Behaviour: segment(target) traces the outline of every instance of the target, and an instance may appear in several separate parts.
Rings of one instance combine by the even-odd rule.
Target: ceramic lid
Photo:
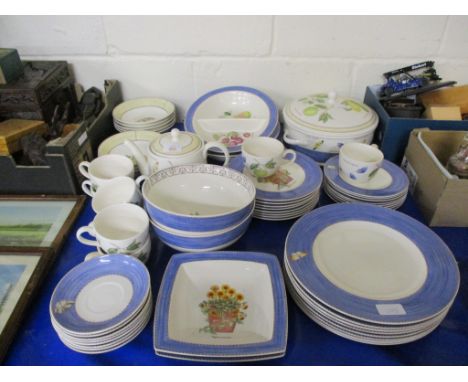
[[[330,132],[348,132],[361,130],[377,125],[378,121],[377,113],[368,106],[354,99],[337,96],[335,92],[329,92],[328,94],[322,93],[307,96],[291,102],[287,104],[284,111],[285,117],[289,119],[295,124],[301,127]]]
[[[203,144],[202,140],[195,134],[184,132],[180,132],[176,127],[169,132],[164,134],[160,134],[151,144],[149,148],[152,153],[159,156],[181,156],[189,154],[199,150]]]

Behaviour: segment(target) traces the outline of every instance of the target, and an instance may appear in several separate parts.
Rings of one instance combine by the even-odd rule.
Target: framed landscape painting
[[[84,200],[84,196],[40,196],[36,197],[26,196],[10,196],[0,195],[0,247],[35,247],[44,248],[51,247],[57,250],[68,232],[82,207]]]
[[[15,251],[15,250],[4,252],[0,250],[0,362],[5,355],[21,323],[31,299],[38,290],[40,283],[45,275],[48,267],[51,263],[51,257],[49,249],[40,250],[31,248],[27,248],[25,252]]]

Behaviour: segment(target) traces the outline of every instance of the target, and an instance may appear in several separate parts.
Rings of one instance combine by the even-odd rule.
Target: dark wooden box
[[[76,96],[73,86],[73,80],[69,71],[67,62],[63,61],[23,61],[23,75],[17,80],[8,84],[0,85],[0,118],[5,119],[17,118],[20,119],[30,119],[43,120],[49,123],[51,121],[56,105],[64,105],[68,102],[74,105],[77,103]]]

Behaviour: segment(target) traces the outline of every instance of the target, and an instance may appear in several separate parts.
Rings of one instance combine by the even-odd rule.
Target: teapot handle
[[[206,161],[208,153],[209,148],[219,148],[223,153],[225,157],[225,162],[224,160],[223,166],[227,166],[229,163],[230,159],[230,155],[228,150],[225,145],[222,144],[217,142],[207,142],[205,145],[203,152],[203,156]]]

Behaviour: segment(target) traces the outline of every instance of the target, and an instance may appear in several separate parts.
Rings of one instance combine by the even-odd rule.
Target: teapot
[[[208,142],[205,144],[200,137],[195,134],[187,132],[180,132],[176,127],[168,133],[161,134],[149,144],[147,152],[143,153],[134,143],[129,140],[125,140],[124,143],[131,151],[138,165],[141,174],[149,176],[153,173],[173,166],[196,163],[206,163],[208,150],[215,147],[220,149],[225,156],[225,161],[222,166],[226,166],[229,162],[229,153],[227,149],[223,144],[216,142]]]

